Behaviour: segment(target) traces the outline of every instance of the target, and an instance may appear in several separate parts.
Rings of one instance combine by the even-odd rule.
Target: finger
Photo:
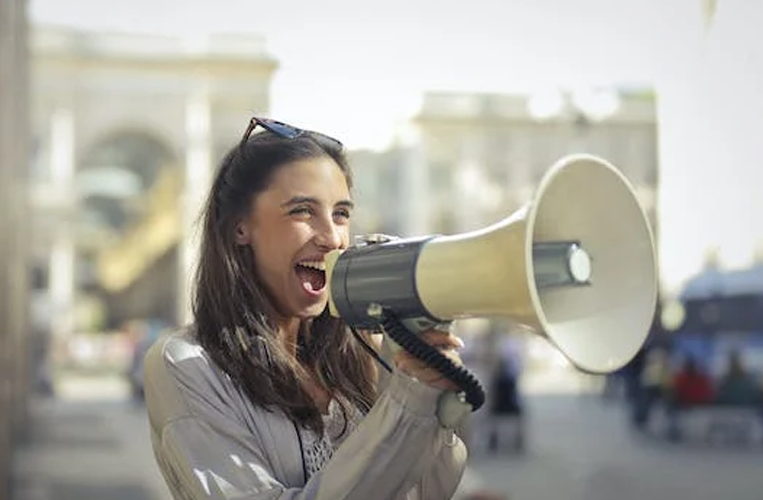
[[[430,368],[418,369],[418,365],[411,366],[404,363],[401,367],[401,371],[423,383],[443,389],[458,390],[459,386],[439,372]]]
[[[457,391],[461,388],[455,383],[437,371],[427,367],[420,369],[421,365],[418,360],[403,359],[398,366],[398,369],[409,376],[416,379],[420,382],[430,386],[445,390],[452,390]]]
[[[439,349],[459,349],[464,347],[464,342],[458,337],[450,333],[444,332],[437,330],[430,330],[421,334],[421,339],[428,344]]]
[[[428,368],[424,363],[416,358],[409,355],[397,355],[394,360],[396,367],[408,373],[418,371],[422,371]]]
[[[402,370],[408,373],[415,373],[427,371],[427,370],[436,371],[424,362],[406,353],[406,354],[397,355],[394,360],[397,367]]]
[[[408,354],[395,356],[395,364],[397,368],[407,374],[415,377],[419,379],[426,379],[439,378],[443,376],[441,372],[430,366],[424,362]],[[456,351],[447,351],[442,353],[457,366],[461,366],[462,362]]]
[[[419,367],[422,369],[430,366],[410,353],[404,350],[399,350],[394,356],[395,363],[404,362],[409,366],[415,367]],[[446,349],[439,352],[455,363],[461,365],[462,361],[458,352],[454,349]]]
[[[397,369],[410,376],[422,380],[428,380],[443,376],[438,372],[420,364],[419,362],[410,360],[401,360],[395,364]]]

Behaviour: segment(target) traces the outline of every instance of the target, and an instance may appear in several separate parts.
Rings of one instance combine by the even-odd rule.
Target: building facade
[[[277,67],[260,36],[213,35],[197,41],[165,36],[86,32],[50,26],[36,26],[32,34],[32,128],[34,147],[32,174],[32,199],[35,214],[32,253],[36,268],[44,278],[54,334],[66,334],[79,329],[114,327],[131,318],[156,318],[168,323],[180,323],[187,313],[188,285],[194,259],[193,230],[216,163],[244,131],[251,114],[268,112],[271,79]]]
[[[504,218],[529,201],[543,176],[554,163],[568,153],[588,153],[600,156],[617,166],[632,184],[656,233],[657,225],[655,201],[658,182],[658,162],[655,99],[651,91],[620,91],[609,97],[605,111],[583,108],[569,95],[561,94],[554,113],[541,115],[534,111],[533,96],[504,94],[426,93],[420,112],[411,122],[414,134],[394,151],[377,154],[374,158],[357,157],[356,167],[363,204],[371,204],[375,218],[362,220],[364,229],[382,229],[406,235],[437,233],[451,234],[476,229]]]
[[[430,196],[428,224],[438,232],[456,232],[474,229],[503,218],[530,200],[542,177],[551,166],[566,154],[579,152],[598,155],[618,166],[638,191],[639,196],[654,223],[654,193],[657,183],[657,156],[655,102],[650,93],[620,93],[617,107],[608,116],[596,119],[587,117],[584,110],[573,107],[570,100],[552,116],[533,117],[531,96],[432,94],[426,95],[423,108],[416,120],[421,132],[421,146],[424,151],[429,189],[422,191]]]

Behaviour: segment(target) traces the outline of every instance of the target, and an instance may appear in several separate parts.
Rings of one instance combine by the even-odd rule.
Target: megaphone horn
[[[543,177],[532,200],[514,214],[481,230],[448,236],[432,235],[354,246],[342,251],[334,251],[327,257],[327,280],[330,292],[329,311],[357,327],[372,327],[377,321],[375,311],[382,307],[404,320],[448,321],[473,317],[506,317],[545,336],[581,371],[606,374],[623,366],[636,354],[645,340],[655,312],[657,296],[657,272],[652,232],[644,212],[626,178],[610,163],[593,155],[571,155],[558,160]]]

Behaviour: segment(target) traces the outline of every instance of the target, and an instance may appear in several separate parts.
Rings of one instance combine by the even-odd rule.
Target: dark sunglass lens
[[[330,136],[317,132],[310,132],[311,137],[320,144],[322,143],[331,145],[334,147],[342,148],[343,146],[342,142]]]
[[[283,137],[288,138],[295,138],[302,134],[301,130],[283,123],[271,120],[262,120],[261,122],[264,127],[268,129],[272,132]]]

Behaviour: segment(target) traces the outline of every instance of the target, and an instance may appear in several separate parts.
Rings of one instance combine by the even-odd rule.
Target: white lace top
[[[313,430],[300,427],[299,430],[302,441],[304,464],[308,479],[316,472],[320,470],[346,438],[357,426],[362,417],[362,413],[349,404],[345,404],[346,411],[343,411],[341,406],[335,398],[329,402],[328,414],[323,415],[324,435],[319,437]]]

